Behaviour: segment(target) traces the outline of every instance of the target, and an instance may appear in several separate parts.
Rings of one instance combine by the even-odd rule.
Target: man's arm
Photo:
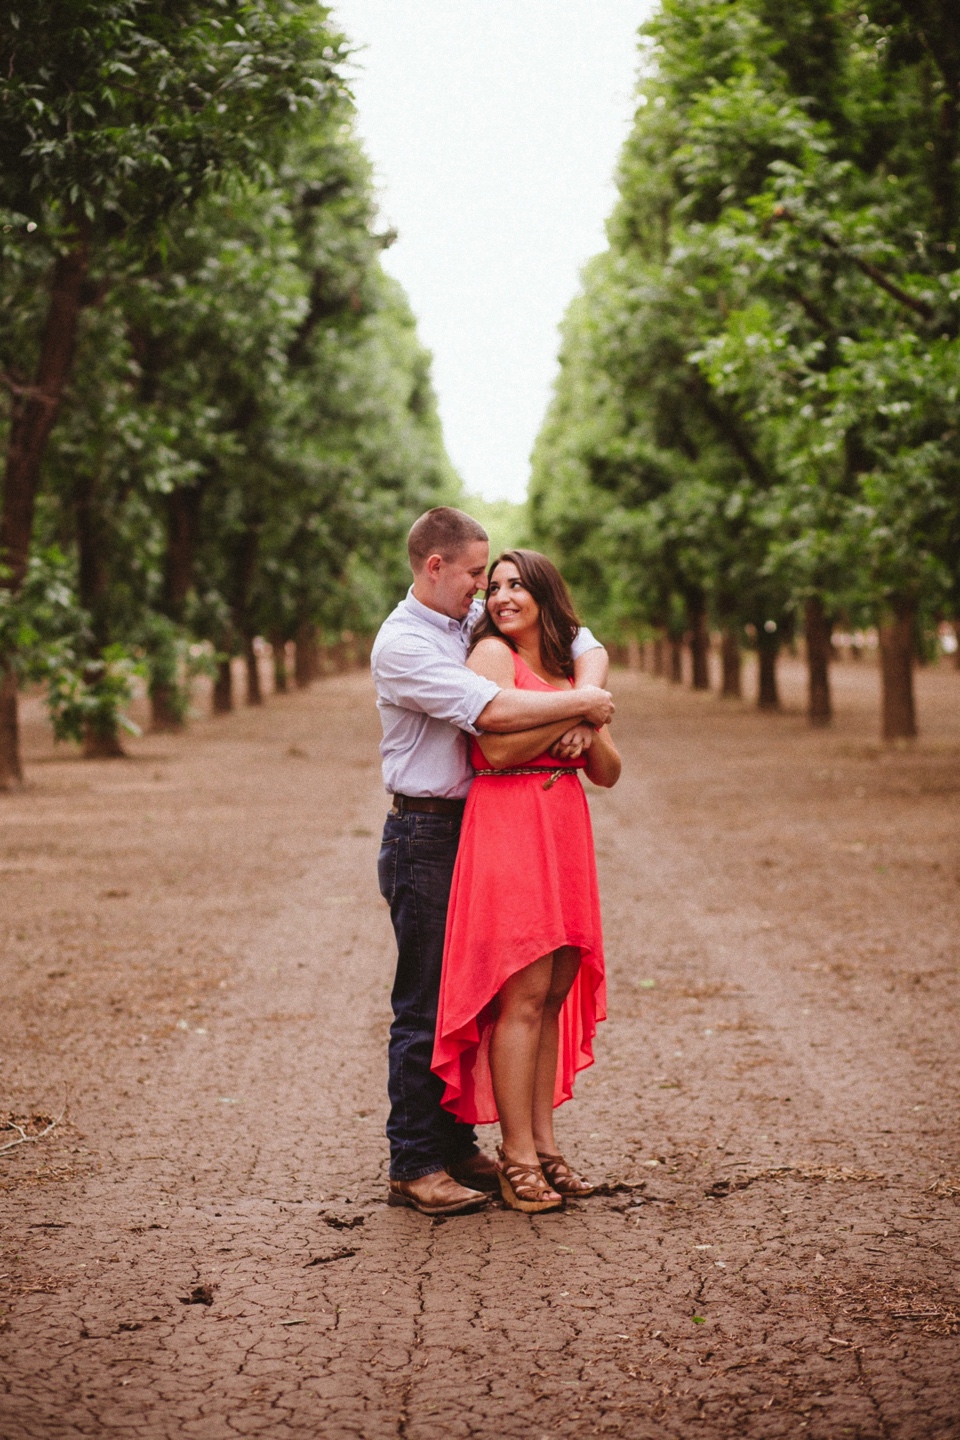
[[[605,724],[613,712],[612,699],[607,692],[593,685],[547,692],[515,689],[512,653],[503,641],[491,637],[480,642],[468,660],[469,669],[500,686],[499,691],[478,715],[475,724],[478,731],[497,734],[509,734],[566,721],[567,730],[572,720],[585,719],[596,725]]]
[[[380,699],[403,709],[425,714],[437,720],[446,721],[458,728],[474,734],[476,717],[498,693],[498,685],[437,648],[427,637],[402,634],[375,650],[372,667],[377,692]]]
[[[591,632],[580,630],[575,644],[585,643],[591,647],[574,656],[574,680],[575,688],[590,684],[606,688],[609,667],[609,657],[604,647],[594,641]],[[550,754],[559,759],[576,759],[591,748],[595,732],[594,727],[586,723],[579,722],[563,733],[550,748]]]
[[[576,688],[588,685],[606,689],[609,670],[609,655],[602,645],[596,645],[574,658],[574,683]]]
[[[492,639],[481,643],[503,652],[496,674],[480,673],[474,663],[479,647],[467,666],[440,653],[420,637],[403,636],[378,651],[373,669],[378,694],[392,704],[448,721],[458,728],[474,734],[481,729],[499,733],[516,732],[564,720],[566,729],[580,716],[601,725],[613,714],[612,699],[606,692],[591,686],[547,693],[515,690],[511,653],[504,643]]]
[[[576,690],[558,691],[552,694],[529,691],[503,690],[484,707],[475,723],[478,730],[496,733],[510,733],[553,723],[559,720],[569,723],[581,717],[596,725],[608,723],[614,712],[613,700],[608,692],[591,686]]]

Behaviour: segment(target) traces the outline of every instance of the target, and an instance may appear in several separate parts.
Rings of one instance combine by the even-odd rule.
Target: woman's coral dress
[[[432,1069],[446,1082],[442,1105],[464,1123],[490,1123],[498,1119],[489,1064],[489,1042],[497,1011],[497,994],[510,976],[563,945],[581,949],[580,969],[561,1011],[555,1106],[572,1097],[575,1073],[593,1063],[592,1043],[598,1022],[605,1018],[605,982],[600,909],[591,823],[586,797],[579,775],[563,775],[546,789],[540,775],[476,775],[466,804],[448,912],[438,1017]],[[547,690],[551,688],[514,653],[515,684],[520,689]],[[557,769],[583,769],[586,761],[558,762],[545,753],[529,764],[542,769],[546,780]],[[487,767],[477,741],[471,741],[471,761],[478,771]]]

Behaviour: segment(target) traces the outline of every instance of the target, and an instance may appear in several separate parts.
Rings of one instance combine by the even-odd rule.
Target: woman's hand
[[[593,727],[588,725],[576,725],[570,729],[551,746],[549,753],[553,758],[567,760],[574,760],[579,758],[590,749],[594,738],[595,732]]]

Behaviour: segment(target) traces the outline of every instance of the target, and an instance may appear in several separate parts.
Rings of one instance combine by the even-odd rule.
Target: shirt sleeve
[[[379,693],[389,703],[445,721],[471,734],[479,734],[475,722],[485,707],[501,690],[494,682],[476,674],[464,664],[437,651],[420,638],[403,636],[383,647],[375,661],[374,676]]]
[[[572,659],[576,659],[581,655],[595,648],[603,648],[601,642],[596,639],[587,627],[580,627],[572,642],[571,651]]]

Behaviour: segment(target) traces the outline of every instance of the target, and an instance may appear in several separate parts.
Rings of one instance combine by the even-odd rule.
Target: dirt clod
[[[354,1256],[359,1252],[353,1248],[343,1247],[330,1254],[315,1257],[306,1262],[304,1268],[310,1268],[331,1263]]]

